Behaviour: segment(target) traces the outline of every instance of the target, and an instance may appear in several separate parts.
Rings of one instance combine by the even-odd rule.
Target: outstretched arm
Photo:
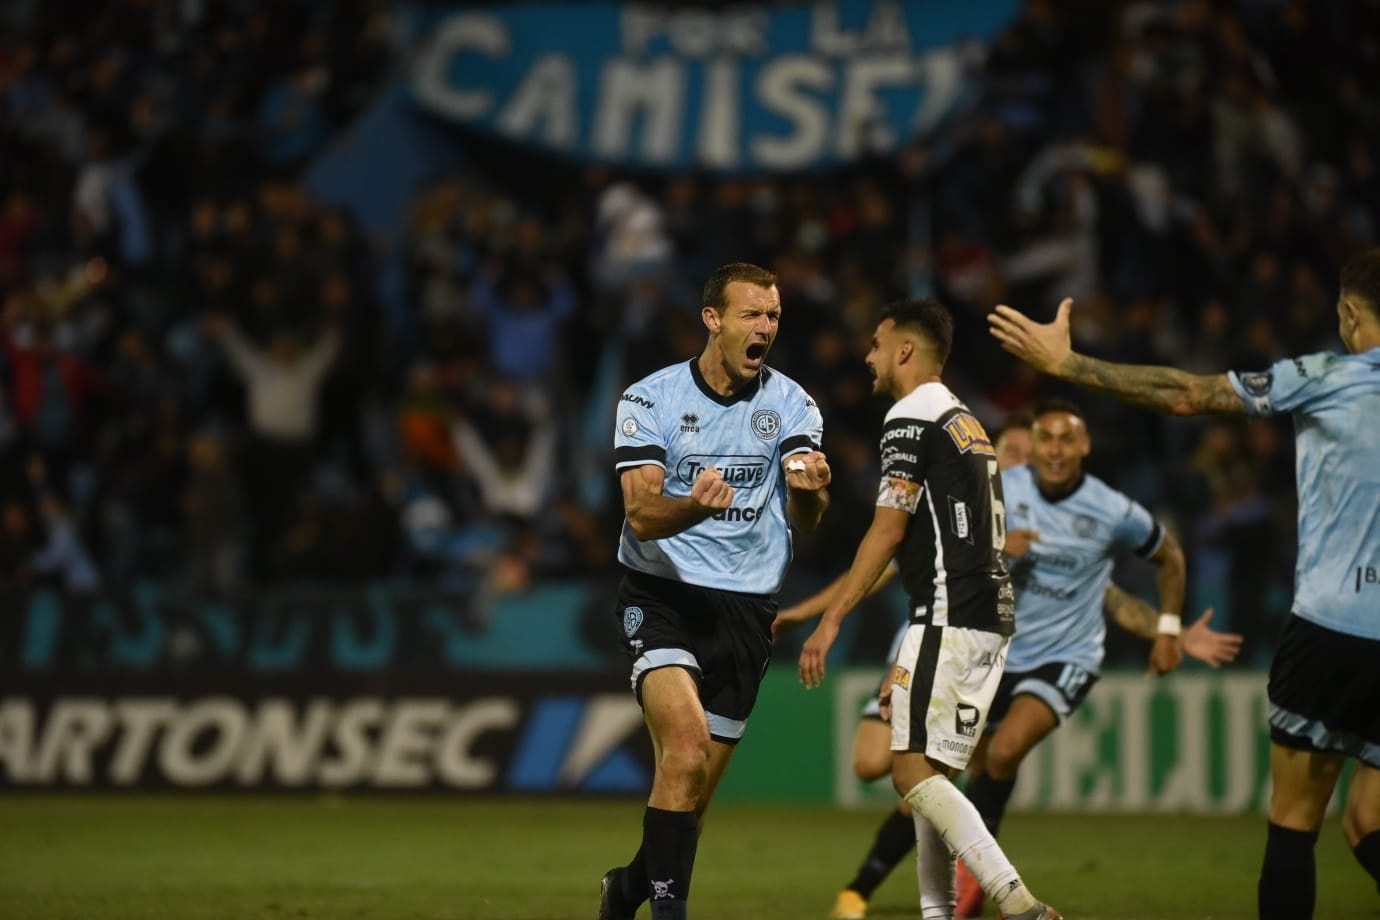
[[[1242,634],[1217,632],[1211,628],[1210,623],[1214,611],[1209,607],[1197,620],[1183,629],[1180,639],[1184,654],[1216,668],[1235,660],[1243,643]],[[1112,583],[1107,589],[1104,601],[1104,610],[1119,627],[1132,634],[1152,641],[1157,639],[1159,612],[1153,607]]]
[[[793,627],[805,621],[822,615],[846,579],[849,572],[845,571],[823,588],[805,599],[779,611],[772,624],[773,642],[777,639],[782,631]],[[864,597],[869,597],[879,592],[894,578],[898,571],[895,566],[888,565],[868,589]]]
[[[1246,404],[1233,388],[1226,374],[1206,376],[1193,374],[1170,367],[1113,363],[1078,354],[1072,350],[1069,327],[1072,299],[1065,299],[1060,305],[1054,322],[1040,325],[1010,306],[1000,305],[988,318],[991,334],[1000,341],[1004,349],[1041,372],[1087,388],[1110,394],[1130,403],[1158,412],[1183,416],[1206,414],[1246,414]]]
[[[803,647],[799,663],[799,673],[803,684],[809,689],[819,686],[824,676],[826,656],[838,634],[842,622],[875,583],[903,540],[910,517],[907,511],[880,504],[876,507],[872,524],[861,542],[852,565],[839,588],[834,594],[819,624]],[[898,483],[897,487],[920,488],[907,483]]]

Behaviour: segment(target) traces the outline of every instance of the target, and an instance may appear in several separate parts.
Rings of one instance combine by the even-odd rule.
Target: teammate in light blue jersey
[[[1353,257],[1342,269],[1337,307],[1339,335],[1349,355],[1313,355],[1282,361],[1263,371],[1202,376],[1164,367],[1120,365],[1089,358],[1072,351],[1069,327],[1072,300],[1062,302],[1053,323],[1039,325],[1010,307],[999,306],[989,319],[993,335],[1011,352],[1040,371],[1161,412],[1183,415],[1211,414],[1292,415],[1296,430],[1299,503],[1299,547],[1293,612],[1277,648],[1269,679],[1272,787],[1269,830],[1258,891],[1258,916],[1264,920],[1312,918],[1316,899],[1315,842],[1344,763],[1349,756],[1358,759],[1341,824],[1357,860],[1380,883],[1380,615],[1380,341],[1380,248]]]
[[[776,593],[791,557],[791,528],[813,532],[828,504],[829,465],[819,447],[823,428],[818,408],[798,384],[764,364],[783,312],[773,274],[759,267],[738,262],[718,269],[704,285],[701,315],[709,336],[702,354],[637,381],[621,395],[615,423],[615,458],[626,512],[618,557],[626,570],[615,611],[630,665],[632,688],[642,706],[656,756],[652,790],[643,820],[642,845],[629,863],[606,872],[601,884],[599,920],[632,920],[641,903],[650,899],[652,920],[685,920],[700,819],[743,733],[770,656]]]
[[[997,835],[1023,759],[1080,706],[1099,677],[1106,634],[1103,606],[1115,558],[1131,552],[1157,564],[1160,611],[1150,659],[1150,672],[1163,675],[1180,663],[1179,624],[1186,583],[1185,557],[1176,541],[1142,506],[1083,470],[1092,445],[1081,408],[1071,403],[1051,399],[1033,410],[1031,464],[1010,468],[1001,475],[1008,530],[1006,545],[1016,597],[1016,633],[1007,651],[1006,667],[988,718],[986,736],[970,767],[967,794],[993,835]],[[984,894],[964,865],[959,874],[955,918],[979,916]]]
[[[1251,416],[1290,414],[1296,418],[1296,472],[1299,503],[1295,598],[1292,609],[1293,615],[1339,633],[1380,641],[1380,437],[1380,352],[1343,355],[1324,353],[1277,361],[1266,372],[1228,373],[1227,379]]]
[[[1035,466],[1021,465],[1002,474],[1009,528],[1039,534],[1023,557],[1011,563],[1016,592],[1020,642],[1013,642],[1007,656],[1007,672],[1024,672],[1057,659],[1095,676],[1104,657],[1106,630],[1103,605],[1115,558],[1126,551],[1151,560],[1162,547],[1174,548],[1172,540],[1144,507],[1094,476],[1083,473],[1064,486],[1070,491],[1052,496],[1042,489]],[[1036,443],[1055,440],[1049,429],[1057,424],[1059,434],[1074,442],[1087,441],[1082,419],[1072,408],[1054,413],[1046,407],[1047,424],[1035,423]],[[1172,636],[1166,636],[1163,653],[1172,657]],[[1165,572],[1182,568],[1181,560]],[[1063,419],[1047,420],[1051,415],[1063,415]]]

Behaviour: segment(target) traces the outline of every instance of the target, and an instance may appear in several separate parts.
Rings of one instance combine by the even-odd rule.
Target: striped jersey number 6
[[[987,460],[992,517],[992,543],[994,548],[999,551],[1003,550],[1006,542],[1006,524],[1004,503],[997,495],[997,489],[998,465],[995,459]]]

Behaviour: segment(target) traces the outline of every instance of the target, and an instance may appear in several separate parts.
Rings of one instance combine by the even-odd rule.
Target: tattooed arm
[[[1071,353],[1050,371],[1053,376],[1092,389],[1112,394],[1128,402],[1154,411],[1182,416],[1209,414],[1246,414],[1246,404],[1234,390],[1225,374],[1209,376],[1197,375],[1170,367],[1118,364]]]
[[[1235,391],[1226,375],[1197,375],[1169,367],[1119,364],[1079,355],[1071,350],[1069,323],[1072,301],[1066,298],[1060,305],[1055,321],[1040,325],[1009,306],[999,306],[989,317],[990,330],[1006,350],[1042,372],[1087,388],[1107,393],[1144,408],[1174,415],[1224,414],[1246,414],[1246,403]]]
[[[1213,611],[1210,607],[1196,621],[1184,628],[1181,638],[1184,653],[1215,668],[1235,660],[1244,639],[1241,634],[1217,632],[1210,627]],[[1158,610],[1112,583],[1107,588],[1104,600],[1104,610],[1121,628],[1144,639],[1155,640],[1158,635]]]
[[[1113,584],[1109,584],[1104,597],[1104,609],[1123,630],[1142,638],[1153,640],[1158,634],[1157,626],[1159,613],[1155,608]]]

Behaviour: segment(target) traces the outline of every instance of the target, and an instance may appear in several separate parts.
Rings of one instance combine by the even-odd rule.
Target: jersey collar
[[[1058,504],[1072,497],[1083,487],[1087,476],[1086,472],[1081,472],[1079,478],[1073,486],[1065,492],[1052,496],[1043,489],[1035,475],[1033,465],[1031,472],[1038,493],[1047,504]]]
[[[699,390],[708,398],[721,405],[728,406],[753,399],[770,372],[764,367],[755,378],[731,395],[724,395],[717,392],[708,384],[698,366],[698,356],[689,360],[689,366],[692,377]]]

